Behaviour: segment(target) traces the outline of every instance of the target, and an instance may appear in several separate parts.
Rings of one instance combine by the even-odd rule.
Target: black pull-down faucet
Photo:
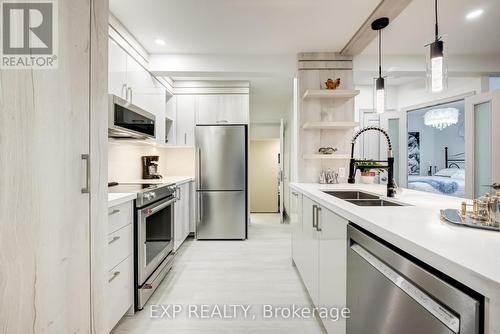
[[[374,164],[373,168],[382,169],[387,169],[388,173],[387,192],[387,197],[395,197],[395,190],[396,186],[394,180],[394,160],[391,141],[387,131],[379,127],[373,126],[369,126],[359,130],[354,136],[351,142],[351,155],[350,162],[348,183],[353,184],[355,183],[356,163],[364,160],[354,160],[354,148],[357,138],[364,132],[372,130],[381,132],[385,137],[387,141],[388,147],[387,161],[372,161],[375,162],[385,162],[388,164],[380,166]]]

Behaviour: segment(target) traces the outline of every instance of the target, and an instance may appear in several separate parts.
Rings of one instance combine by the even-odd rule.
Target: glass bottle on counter
[[[483,221],[490,222],[490,194],[486,193],[478,199],[477,200],[477,208],[476,219]]]
[[[499,226],[500,224],[500,192],[496,192],[495,196],[492,196],[490,200],[489,210],[490,214],[490,225],[495,226]]]

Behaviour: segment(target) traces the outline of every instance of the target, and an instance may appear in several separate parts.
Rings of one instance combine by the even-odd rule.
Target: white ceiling
[[[276,55],[283,56],[283,63],[300,52],[340,51],[381,0],[193,0],[110,0],[110,10],[143,46],[151,54],[177,54],[229,56]],[[290,107],[293,93],[293,76],[296,66],[291,67],[289,75],[277,75],[271,71],[266,75],[265,71],[274,65],[270,64],[262,64],[262,69],[253,69],[257,72],[262,71],[258,76],[243,77],[239,79],[250,81],[251,89],[251,120],[275,120],[285,116]],[[223,80],[226,75],[229,80],[235,80],[234,75],[221,70],[219,80]],[[154,39],[162,39],[167,43],[163,46],[157,45]],[[199,75],[193,72],[193,76]]]
[[[446,50],[449,55],[485,55],[500,54],[500,0],[439,0],[438,5],[440,34],[444,35],[446,43]],[[383,53],[387,55],[408,55],[425,54],[424,46],[434,40],[434,0],[413,0],[408,6],[383,32]],[[471,11],[477,9],[483,9],[485,14],[474,20],[466,20],[465,16]],[[375,40],[364,50],[363,54],[377,54],[377,40]]]
[[[310,51],[340,51],[381,0],[251,0],[110,0],[110,10],[128,29],[150,53],[187,54],[263,54],[267,55],[278,54],[293,54]],[[164,39],[167,45],[159,46],[154,43],[154,39]]]

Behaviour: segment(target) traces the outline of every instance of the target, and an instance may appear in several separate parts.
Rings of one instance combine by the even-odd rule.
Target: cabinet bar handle
[[[108,245],[110,245],[115,242],[119,240],[120,238],[120,236],[116,236],[112,238],[108,243]]]
[[[175,195],[178,201],[182,200],[181,199],[181,189],[178,185],[175,189]]]
[[[316,211],[317,205],[313,205],[312,210],[312,224],[313,228],[317,228],[316,215]]]
[[[113,210],[109,213],[108,214],[109,216],[114,215],[120,212],[120,210],[119,209],[115,209]]]
[[[90,159],[89,154],[81,154],[81,158],[84,162],[85,160],[85,170],[86,168],[85,175],[85,179],[86,177],[85,183],[85,187],[81,188],[81,192],[82,194],[86,194],[90,193]]]
[[[114,272],[112,277],[108,280],[108,283],[110,283],[115,279],[121,274],[121,272],[117,271],[115,272]]]
[[[322,230],[320,226],[320,222],[321,223],[319,214],[321,211],[321,207],[317,206],[316,209],[316,230],[319,232],[323,231]]]

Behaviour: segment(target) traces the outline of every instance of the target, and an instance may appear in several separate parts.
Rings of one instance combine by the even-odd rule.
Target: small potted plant
[[[373,184],[375,181],[376,176],[382,171],[376,167],[381,165],[379,163],[372,160],[362,160],[364,161],[359,161],[355,163],[355,166],[359,169],[361,173],[361,177],[360,179],[362,183],[367,184]]]

